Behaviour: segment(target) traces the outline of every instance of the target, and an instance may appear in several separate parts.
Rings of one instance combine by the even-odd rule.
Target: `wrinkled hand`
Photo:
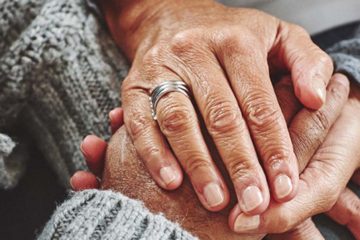
[[[353,194],[350,190],[346,189],[340,196],[332,210],[328,213],[333,219],[341,224],[348,226],[355,236],[359,236],[359,230],[357,227],[360,221],[358,209],[360,202],[357,196]],[[106,148],[106,143],[100,139],[94,136],[87,136],[82,144],[82,148],[83,152],[87,152],[85,155],[90,168],[92,170],[96,172],[101,172],[102,168],[90,167],[93,166],[99,166],[103,164],[92,164],[95,162],[103,163],[103,158],[99,157],[104,155]],[[309,219],[303,223],[300,224],[287,233],[279,236],[272,236],[272,239],[309,239],[309,236],[316,240],[315,236],[320,234],[319,233]],[[288,86],[277,86],[278,92],[279,100],[283,109],[288,109],[292,111],[288,111],[284,110],[285,117],[290,121],[294,112],[299,108],[299,105],[294,102],[294,96],[292,96]],[[77,190],[82,189],[84,185],[87,186],[97,186],[97,180],[93,174],[82,172],[78,172],[72,179],[72,186]],[[308,129],[307,134],[311,133],[310,138],[315,140],[315,142],[320,140],[316,136],[319,130],[316,131],[317,128],[311,128],[310,124],[304,126],[306,131],[306,126]],[[117,108],[117,116],[111,118],[113,124],[115,119],[115,128],[121,126],[122,111]],[[307,145],[302,144],[302,148],[305,153],[305,149],[314,149],[314,147],[309,145],[318,145],[313,142],[309,142],[307,137],[302,139]],[[359,171],[354,176],[354,180],[360,185],[359,177],[360,179]],[[102,146],[94,151],[93,146]],[[321,128],[319,129],[323,131],[327,129]],[[310,153],[306,155],[310,157]],[[304,136],[301,134],[297,136]]]
[[[340,116],[332,127],[324,142],[323,139],[324,135],[319,133],[316,129],[321,130],[329,129],[332,124],[328,114],[333,110],[334,105],[330,104],[330,109],[322,108],[314,115],[316,120],[313,127],[302,129],[292,129],[293,124],[300,120],[298,115],[293,119],[289,129],[295,146],[299,146],[295,150],[300,163],[300,169],[305,169],[300,176],[300,182],[298,195],[292,200],[286,203],[279,204],[272,201],[268,210],[259,216],[255,217],[249,217],[241,213],[241,209],[237,206],[230,216],[230,225],[236,231],[240,233],[282,233],[292,229],[306,219],[316,214],[328,211],[334,206],[334,210],[330,211],[329,215],[337,219],[337,221],[348,226],[355,236],[359,237],[359,218],[360,212],[355,208],[359,206],[359,199],[347,189],[344,193],[343,190],[354,172],[360,165],[360,150],[358,146],[360,139],[360,124],[358,120],[360,116],[360,104],[359,97],[360,90],[358,86],[353,86],[351,95],[342,111]],[[347,91],[348,86],[341,75],[337,74],[333,79],[337,86],[334,89],[330,84],[329,91],[338,101],[343,101],[342,97],[345,96],[340,92]],[[313,145],[312,142],[323,142],[313,155],[311,150],[303,152],[301,148],[309,148],[307,144]],[[242,224],[243,221],[254,223],[245,229]],[[349,200],[354,201],[355,205],[346,206]],[[345,213],[343,211],[351,206],[350,211]],[[301,135],[311,137],[302,139]],[[338,212],[344,213],[343,218]],[[311,157],[311,162],[306,161]],[[343,193],[339,200],[339,195],[343,192]]]
[[[229,8],[209,0],[161,1],[99,1],[115,41],[132,62],[131,70],[122,85],[122,99],[124,111],[124,122],[138,152],[155,181],[162,187],[169,190],[179,187],[183,178],[181,166],[188,175],[197,195],[204,207],[211,211],[223,209],[229,202],[229,185],[233,185],[242,211],[255,216],[262,212],[268,207],[271,192],[272,198],[279,202],[284,202],[293,198],[297,190],[299,173],[296,159],[286,124],[274,92],[269,73],[291,72],[296,95],[305,106],[317,109],[324,103],[326,93],[325,88],[333,72],[332,60],[311,41],[310,37],[303,29],[256,10]],[[189,99],[180,93],[170,93],[160,99],[157,109],[157,123],[152,119],[148,96],[155,86],[167,80],[185,81],[193,95],[195,107]],[[212,158],[200,125],[202,120],[212,138],[233,183],[226,186],[224,179]],[[199,109],[199,117],[195,109]]]

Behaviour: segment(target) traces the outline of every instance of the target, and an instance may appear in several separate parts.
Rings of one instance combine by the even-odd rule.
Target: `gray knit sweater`
[[[141,202],[130,199],[120,194],[109,191],[89,190],[77,193],[72,198],[61,205],[56,211],[50,221],[49,221],[38,239],[40,240],[51,239],[74,239],[78,240],[85,239],[120,239],[129,240],[137,239],[142,240],[146,239],[163,240],[195,240],[196,238],[180,228],[177,224],[170,222],[161,215],[155,215],[151,213],[145,208]]]
[[[84,0],[10,0],[1,2],[0,9],[0,175],[0,187],[7,189],[15,186],[24,171],[27,158],[26,149],[29,145],[39,148],[63,184],[67,185],[69,177],[74,171],[86,168],[78,146],[83,136],[91,132],[105,138],[109,136],[107,115],[109,110],[119,105],[118,89],[121,81],[127,73],[128,64],[111,40],[102,22]],[[191,235],[184,231],[177,225],[166,220],[163,216],[150,213],[140,202],[129,199],[121,194],[107,191],[92,190],[73,194],[56,211],[39,237],[43,239],[195,239]],[[336,63],[337,70],[346,73],[354,79],[360,82],[360,31],[354,38],[340,43],[329,50]],[[26,139],[20,136],[31,136]]]

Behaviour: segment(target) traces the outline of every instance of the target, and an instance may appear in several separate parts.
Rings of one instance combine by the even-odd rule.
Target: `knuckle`
[[[278,220],[278,221],[276,225],[276,232],[280,233],[284,233],[294,228],[296,224],[296,223],[294,220],[295,216],[291,213],[287,211],[282,211],[280,215],[279,213]]]
[[[151,144],[139,144],[139,151],[143,156],[147,156],[146,157],[142,159],[147,163],[153,159],[155,159],[154,157],[161,155],[162,152],[158,146],[155,145],[157,144],[153,144],[149,143]]]
[[[121,85],[121,95],[123,96],[127,95],[127,94],[132,88],[133,82],[134,82],[132,77],[127,76],[122,82]]]
[[[258,46],[259,41],[254,35],[248,28],[242,28],[241,31],[243,34],[240,36],[235,35],[231,29],[227,30],[229,31],[222,30],[220,35],[219,33],[216,40],[216,41],[219,46],[223,50],[227,53],[234,54],[240,54],[245,56],[248,55],[250,56],[254,54],[255,50],[254,45]]]
[[[164,134],[167,135],[174,135],[174,133],[182,134],[183,131],[190,127],[194,120],[194,117],[190,110],[185,106],[178,103],[169,103],[171,104],[166,104],[166,108],[165,106],[159,113],[159,117],[160,125]]]
[[[300,27],[302,26],[296,24],[292,24],[288,23],[292,31],[297,34],[302,36],[306,36],[310,38],[310,37],[309,33],[304,29],[306,28]]]
[[[210,170],[212,168],[212,164],[208,161],[206,159],[204,155],[200,153],[191,153],[189,159],[184,159],[185,161],[185,170],[190,177],[191,177],[198,174],[196,173],[203,172],[209,172],[209,168]]]
[[[317,110],[319,111],[314,112],[314,114],[312,114],[312,121],[315,127],[318,131],[325,131],[329,129],[331,125],[331,123],[328,116],[327,112],[326,112],[322,110]]]
[[[244,110],[248,115],[248,124],[254,127],[262,132],[268,130],[273,129],[274,124],[275,124],[279,121],[281,117],[281,113],[277,110],[273,103],[269,94],[265,91],[255,91],[247,96],[245,100],[245,106]]]
[[[326,196],[323,200],[323,203],[320,205],[318,206],[322,206],[322,209],[318,212],[327,212],[331,210],[334,206],[336,203],[338,199],[339,193],[340,195],[339,191],[333,188],[329,188],[327,192]]]
[[[153,66],[154,64],[162,62],[163,50],[163,46],[160,44],[158,44],[152,47],[144,54],[142,62],[143,62],[143,66],[147,67],[148,66]]]
[[[236,128],[238,128],[240,123],[240,111],[232,106],[231,103],[225,100],[212,100],[208,101],[207,108],[207,115],[206,119],[208,123],[208,127],[210,132],[214,134],[217,134],[226,132],[230,132]]]
[[[245,177],[250,176],[252,175],[254,171],[254,167],[252,163],[250,161],[237,158],[235,159],[229,159],[227,163],[227,165],[228,171],[230,176],[233,181],[238,181],[236,180],[247,178]]]
[[[289,150],[283,149],[280,148],[282,147],[277,148],[273,148],[273,145],[272,148],[265,150],[265,164],[271,167],[272,168],[277,168],[281,167],[282,162],[287,161],[291,158],[290,157]]]
[[[200,33],[199,31],[194,29],[192,29],[188,30],[182,31],[178,33],[171,39],[170,43],[170,47],[171,51],[177,55],[181,54],[185,51],[194,48],[195,45],[197,41],[195,40],[199,38]]]
[[[140,113],[136,112],[133,112],[132,117],[129,121],[129,125],[128,123],[129,129],[130,134],[135,142],[137,140],[142,136],[147,135],[149,135],[151,126],[149,123],[152,121]]]
[[[321,51],[319,55],[318,56],[318,60],[317,58],[318,63],[324,67],[326,69],[331,69],[331,73],[333,70],[333,62],[330,56],[323,51],[319,49]]]

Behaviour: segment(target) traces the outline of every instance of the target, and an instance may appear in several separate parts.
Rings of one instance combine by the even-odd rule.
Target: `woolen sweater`
[[[86,169],[86,165],[79,150],[79,144],[83,136],[93,133],[106,139],[110,135],[107,117],[110,110],[119,105],[120,99],[118,94],[121,81],[127,74],[128,64],[111,39],[104,24],[84,0],[16,0],[2,2],[0,8],[0,187],[7,189],[15,186],[24,171],[27,158],[27,146],[37,146],[63,184],[67,186],[70,175],[76,171]],[[92,190],[71,194],[68,200],[59,206],[39,237],[41,239],[195,239],[191,235],[164,217],[150,212],[139,202],[121,194],[108,191]],[[352,39],[341,42],[328,50],[335,62],[337,71],[344,72],[353,79],[360,82],[360,33]]]

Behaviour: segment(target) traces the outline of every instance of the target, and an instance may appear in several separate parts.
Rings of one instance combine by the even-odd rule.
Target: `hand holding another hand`
[[[286,204],[273,204],[259,219],[266,221],[260,232],[266,232],[268,227],[278,227],[276,228],[269,228],[269,232],[281,232],[291,230],[281,235],[279,239],[302,239],[315,238],[315,234],[319,234],[314,225],[308,220],[301,224],[304,219],[322,211],[329,209],[334,203],[341,191],[341,186],[351,174],[351,164],[346,169],[335,171],[330,168],[319,169],[316,165],[319,161],[315,161],[308,166],[314,166],[310,184],[306,184],[308,192],[300,189],[300,197]],[[291,134],[297,156],[301,161],[300,166],[301,170],[326,136],[324,144],[329,141],[326,134],[337,117],[346,101],[348,87],[346,81],[340,79],[329,86],[327,104],[318,112],[312,112],[305,109],[300,111],[298,115],[294,116],[301,107],[296,101],[288,81],[283,81],[276,86],[277,95],[285,117],[290,124]],[[341,193],[340,197],[329,215],[340,223],[348,226],[355,236],[359,236],[358,224],[360,220],[359,214],[356,210],[360,203],[359,198],[348,189]],[[331,138],[336,141],[336,145],[349,147],[352,141],[359,141],[360,137],[356,136],[356,132],[351,126],[352,122],[357,120],[357,115],[360,111],[358,107],[359,102],[355,96],[358,88],[354,85],[352,96],[346,104],[346,110],[352,113],[350,118],[343,112],[339,120],[345,121],[353,135],[348,135],[349,131],[334,132],[341,135]],[[82,144],[83,151],[87,157],[91,169],[101,173],[101,169],[95,169],[91,166],[101,166],[93,162],[102,162],[100,156],[104,156],[106,143],[95,137],[87,137]],[[95,186],[97,181],[94,175],[82,172],[75,175],[72,182],[75,187],[80,187],[86,180],[88,185]],[[120,127],[121,123],[122,111],[117,109],[112,120],[114,128]],[[355,160],[356,149],[349,148],[348,155],[341,162]],[[320,161],[326,163],[333,163],[332,158],[329,157],[328,161]],[[327,155],[325,150],[334,149],[325,147],[322,154]],[[331,178],[330,183],[324,182],[324,178]],[[277,224],[269,224],[274,223],[274,219],[279,219]],[[338,166],[336,160],[334,158],[334,166]],[[237,216],[233,212],[232,221]],[[330,172],[322,171],[326,169],[332,170]],[[146,202],[152,199],[141,199]],[[94,146],[102,146],[95,150]],[[273,239],[277,239],[275,235],[271,235]],[[339,136],[354,136],[349,138]],[[230,221],[232,229],[234,223]],[[175,197],[170,201],[176,201]],[[359,176],[355,174],[354,179]],[[199,214],[199,219],[203,215]]]
[[[229,8],[211,1],[196,0],[178,1],[167,1],[133,1],[101,1],[101,5],[110,30],[115,41],[132,62],[132,67],[122,86],[122,95],[125,125],[139,155],[144,162],[151,175],[162,188],[172,190],[180,186],[183,178],[182,168],[188,176],[198,197],[205,208],[211,211],[222,210],[229,202],[229,185],[234,187],[241,211],[249,215],[258,215],[266,210],[270,201],[270,194],[278,202],[285,202],[290,200],[296,195],[299,178],[298,166],[286,123],[275,95],[269,74],[291,72],[295,95],[307,107],[318,110],[326,99],[326,87],[333,71],[332,61],[323,51],[312,42],[308,34],[303,29],[256,10]],[[153,89],[165,81],[183,81],[193,94],[193,102],[182,94],[171,92],[160,99],[157,109],[157,122],[152,119],[149,96]],[[212,138],[231,179],[231,183],[226,184],[224,178],[210,153],[204,132],[208,132]],[[203,122],[206,128],[200,128]]]

